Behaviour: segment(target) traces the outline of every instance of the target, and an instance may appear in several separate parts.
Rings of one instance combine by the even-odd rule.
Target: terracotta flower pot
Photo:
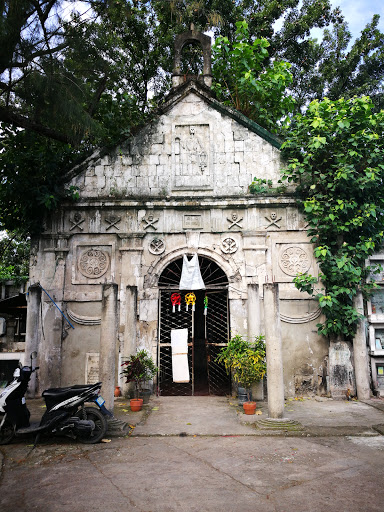
[[[254,415],[256,410],[256,402],[252,402],[254,401],[250,402],[245,402],[243,405],[244,413],[248,415]]]
[[[143,399],[139,398],[137,399],[131,399],[130,401],[130,405],[131,411],[136,412],[140,411],[142,408],[143,403]]]
[[[121,390],[119,386],[116,386],[114,392],[114,396],[116,397],[120,397],[121,395]]]

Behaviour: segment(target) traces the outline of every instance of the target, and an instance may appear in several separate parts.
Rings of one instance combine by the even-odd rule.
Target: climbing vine
[[[365,267],[366,259],[380,248],[383,239],[384,227],[384,111],[373,113],[373,104],[369,97],[354,98],[349,100],[341,99],[334,101],[327,99],[312,102],[304,115],[297,115],[293,122],[290,137],[281,147],[288,164],[283,173],[283,178],[296,186],[299,204],[309,225],[309,235],[315,246],[315,256],[319,262],[321,284],[310,274],[300,274],[294,280],[297,288],[317,298],[325,316],[325,322],[318,324],[319,333],[333,338],[340,337],[353,338],[360,315],[353,306],[353,300],[359,289],[367,295],[375,285],[366,281],[368,274],[376,270]]]

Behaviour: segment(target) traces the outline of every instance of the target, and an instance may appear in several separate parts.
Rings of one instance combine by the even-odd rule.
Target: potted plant
[[[256,406],[256,402],[251,402],[250,396],[251,390],[251,386],[262,379],[266,372],[265,349],[264,335],[255,336],[254,340],[250,341],[246,340],[243,336],[237,334],[230,339],[226,347],[222,348],[217,359],[218,362],[224,363],[227,373],[232,375],[234,381],[243,386],[247,391],[248,401],[243,404],[245,414],[255,414]]]
[[[131,410],[135,411],[140,410],[143,404],[143,399],[139,397],[142,392],[143,383],[153,378],[156,374],[158,370],[149,354],[143,349],[133,355],[132,354],[128,360],[122,362],[121,366],[124,368],[121,373],[125,378],[127,383],[134,382],[135,384],[135,398],[130,401]]]

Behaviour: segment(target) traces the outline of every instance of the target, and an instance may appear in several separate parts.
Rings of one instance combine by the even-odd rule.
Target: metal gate
[[[228,290],[226,286],[228,282],[225,275],[214,262],[205,258],[199,258],[201,271],[207,290],[194,291],[196,297],[195,312],[190,305],[187,312],[184,299],[179,312],[177,305],[175,312],[172,311],[171,294],[179,291],[175,286],[180,280],[182,262],[178,260],[170,265],[163,273],[159,281],[159,286],[166,285],[166,289],[160,289],[159,314],[159,329],[158,362],[159,371],[158,388],[159,393],[163,395],[192,395],[203,394],[224,395],[231,392],[231,379],[226,373],[224,365],[218,363],[216,359],[221,348],[227,344],[229,333],[229,321]],[[190,375],[190,383],[173,383],[172,372],[171,329],[188,328],[188,359]],[[208,297],[208,308],[204,315],[204,297]],[[182,291],[182,300],[188,291]],[[214,284],[209,283],[214,279]]]

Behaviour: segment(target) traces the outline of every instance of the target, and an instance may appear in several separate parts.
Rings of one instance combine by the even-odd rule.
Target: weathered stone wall
[[[254,177],[269,179],[276,184],[280,177],[281,161],[280,152],[260,136],[248,130],[232,119],[224,116],[192,92],[182,101],[176,104],[156,121],[143,129],[133,139],[117,148],[113,154],[91,158],[85,172],[73,178],[71,184],[80,188],[82,198],[94,198],[97,190],[97,197],[125,198],[130,197],[160,197],[164,196],[183,197],[187,191],[193,190],[201,196],[224,196],[243,195],[248,192],[248,188]],[[95,230],[97,230],[99,219],[95,218]]]
[[[292,283],[293,276],[300,271],[318,275],[303,217],[298,212],[294,199],[288,196],[251,196],[247,192],[253,177],[270,179],[277,185],[282,164],[279,151],[256,130],[236,121],[231,113],[227,114],[193,90],[169,101],[163,114],[129,141],[108,155],[95,154],[80,168],[73,171],[69,184],[79,186],[80,200],[74,205],[66,204],[50,219],[34,253],[30,282],[40,282],[67,314],[75,329],[71,328],[45,297],[42,309],[45,339],[40,336],[45,369],[41,381],[45,386],[50,379],[65,385],[97,379],[99,346],[111,341],[102,329],[102,288],[105,283],[117,283],[117,332],[110,335],[116,337],[121,359],[139,348],[147,348],[156,361],[158,338],[159,277],[168,264],[186,253],[195,252],[216,262],[227,276],[229,283],[230,326],[233,333],[254,335],[266,331],[263,305],[263,283],[276,281],[280,286],[285,391],[288,395],[317,392],[322,381],[324,361],[328,353],[327,344],[317,336],[315,326],[318,315],[316,304],[295,289]],[[118,383],[119,362],[116,354],[115,379]],[[254,294],[251,308],[248,302],[250,288]]]

